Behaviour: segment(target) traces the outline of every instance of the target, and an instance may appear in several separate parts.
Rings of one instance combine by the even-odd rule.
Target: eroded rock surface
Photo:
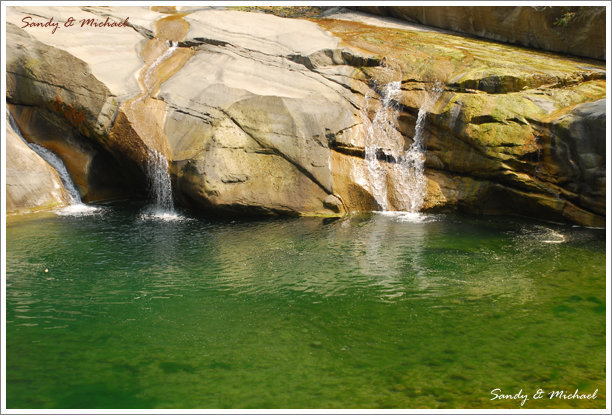
[[[25,138],[54,152],[61,158],[85,202],[112,198],[131,193],[130,188],[142,181],[138,174],[139,168],[126,162],[122,148],[109,143],[109,134],[115,118],[118,104],[117,97],[99,80],[93,75],[89,64],[64,50],[42,43],[25,31],[7,22],[7,42],[10,46],[7,51],[7,104]],[[118,169],[120,163],[124,168]]]
[[[408,21],[455,31],[461,33],[538,49],[595,59],[605,60],[606,38],[606,16],[605,7],[596,6],[586,7],[538,6],[448,6],[441,7],[429,6],[393,6],[389,7],[369,6],[356,8],[371,13],[396,17]]]
[[[325,203],[326,198],[334,193],[329,161],[328,137],[354,124],[357,112],[351,101],[351,93],[329,78],[333,76],[348,78],[353,69],[342,65],[332,74],[325,76],[309,69],[299,58],[336,48],[338,41],[312,22],[281,19],[274,16],[227,11],[211,11],[204,13],[193,13],[186,16],[190,29],[185,42],[195,51],[194,55],[175,77],[162,85],[160,96],[170,107],[166,121],[166,132],[171,150],[177,184],[182,198],[193,204],[232,210],[273,212],[289,214],[344,214],[343,208]]]
[[[54,169],[32,150],[11,127],[7,119],[6,136],[6,150],[8,155],[6,162],[6,210],[8,214],[22,213],[39,210],[43,210],[60,207],[66,204],[68,199],[60,179]]]
[[[88,46],[80,47],[68,36],[15,27],[32,8],[8,7],[7,98],[27,138],[59,151],[82,193],[110,197],[119,182],[144,190],[148,148],[158,150],[169,160],[175,198],[185,206],[231,214],[341,215],[349,211],[374,210],[381,207],[367,182],[366,141],[368,126],[381,106],[382,89],[389,81],[400,81],[400,93],[395,99],[399,117],[391,123],[406,148],[413,142],[418,111],[436,90],[436,99],[427,109],[424,137],[427,186],[425,210],[461,210],[478,213],[512,213],[603,227],[605,206],[605,65],[575,59],[422,29],[414,30],[395,22],[388,28],[383,18],[374,25],[340,19],[294,20],[269,15],[207,8],[186,10],[107,7],[61,8],[36,8],[38,16],[84,15],[121,21],[129,14],[131,26],[120,30],[125,38],[100,36],[103,47],[113,41],[126,64],[111,70],[112,52],[103,58]],[[102,173],[88,167],[97,154],[103,154],[116,175],[105,182],[108,195],[91,185],[91,178]],[[390,177],[387,192],[390,209],[402,206],[396,178]],[[376,155],[388,167],[398,161],[382,148]]]
[[[375,56],[385,56],[391,71],[375,67],[362,67],[363,78],[382,79],[391,75],[402,79],[401,110],[397,126],[409,142],[414,133],[416,114],[433,89],[442,87],[443,91],[428,113],[425,138],[427,175],[429,180],[425,209],[458,209],[483,214],[514,213],[546,219],[600,226],[605,225],[605,169],[603,159],[594,157],[605,147],[605,66],[592,62],[569,60],[559,56],[445,34],[370,27],[357,22],[329,20],[319,22],[351,47],[365,50]],[[353,177],[363,177],[359,163],[336,157],[338,167],[333,169],[346,190],[355,192]],[[346,156],[360,157],[363,133],[338,137],[334,149]]]

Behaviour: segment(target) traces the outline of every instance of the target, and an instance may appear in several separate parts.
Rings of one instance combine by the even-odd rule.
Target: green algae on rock
[[[578,60],[501,44],[449,34],[417,31],[407,32],[392,28],[373,27],[356,22],[318,19],[318,23],[340,38],[346,46],[365,50],[375,56],[383,56],[395,65],[402,79],[403,118],[408,120],[400,125],[405,136],[410,136],[414,127],[414,116],[422,104],[424,90],[437,81],[445,85],[443,94],[431,111],[426,139],[428,176],[431,182],[425,208],[434,209],[457,209],[480,213],[497,213],[512,211],[526,215],[593,226],[604,226],[605,174],[603,159],[597,157],[605,143],[605,117],[600,110],[605,104],[605,66],[598,62]],[[594,127],[588,130],[577,125],[569,133],[567,125],[577,121],[566,115],[582,105],[594,110],[596,115],[580,112]],[[378,79],[380,68],[361,68],[366,79]],[[576,165],[572,153],[590,162]],[[492,197],[500,200],[481,202]],[[553,172],[567,172],[559,176]]]
[[[198,209],[237,214],[310,215],[337,216],[347,212],[378,209],[371,192],[364,183],[367,126],[382,104],[382,85],[399,79],[397,128],[407,148],[412,143],[418,112],[436,87],[443,91],[428,111],[423,139],[428,192],[423,205],[426,210],[456,210],[485,214],[510,213],[593,226],[604,226],[605,165],[601,152],[605,137],[605,66],[600,62],[572,58],[398,23],[370,17],[367,24],[343,19],[342,14],[310,20],[285,19],[269,14],[213,9],[82,8],[33,8],[13,7],[8,9],[8,98],[15,111],[25,106],[72,133],[68,134],[104,153],[116,180],[107,180],[105,191],[94,189],[84,163],[72,163],[71,173],[82,191],[95,200],[122,193],[112,187],[119,182],[142,194],[147,160],[146,147],[154,147],[169,159],[175,199],[182,204]],[[60,35],[53,37],[38,31],[26,32],[11,25],[35,9],[40,15],[85,13],[120,19],[127,9],[135,15],[117,48],[129,64],[112,73],[107,64]],[[49,64],[58,59],[76,64],[79,70],[70,76]],[[70,161],[75,144],[53,144]],[[144,98],[142,86],[152,65],[153,84]],[[25,117],[19,120],[34,139],[39,135]],[[172,56],[155,66],[153,61],[174,47]],[[382,163],[394,163],[383,148],[379,150]],[[181,22],[189,23],[188,33],[181,29]],[[168,22],[170,32],[159,29]],[[53,79],[52,86],[39,82]],[[165,41],[178,42],[170,48]],[[139,104],[132,112],[130,102]]]

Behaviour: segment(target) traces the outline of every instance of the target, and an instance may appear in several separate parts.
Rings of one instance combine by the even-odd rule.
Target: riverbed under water
[[[312,218],[241,221],[215,220],[185,214],[171,221],[142,214],[142,205],[117,203],[83,215],[38,215],[8,220],[6,240],[7,320],[7,407],[17,408],[521,408],[516,400],[492,400],[491,389],[500,388],[502,393],[533,395],[538,389],[590,393],[598,389],[596,400],[529,399],[523,408],[605,407],[605,231],[511,218],[482,218],[454,215],[365,214],[335,220]]]

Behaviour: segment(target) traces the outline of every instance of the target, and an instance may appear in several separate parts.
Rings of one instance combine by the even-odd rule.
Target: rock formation
[[[552,52],[556,52],[593,59],[606,60],[606,7],[596,6],[579,7],[555,6],[418,6],[362,6],[355,9],[384,16],[390,16],[421,24],[450,30],[460,33]]]
[[[67,203],[67,197],[60,179],[54,169],[32,150],[10,126],[7,120],[6,137],[6,150],[8,155],[6,163],[6,206],[7,212],[19,213],[60,207]]]
[[[270,15],[209,8],[176,11],[113,7],[47,8],[8,7],[7,12],[7,101],[26,138],[56,151],[62,157],[86,201],[144,192],[148,148],[161,152],[169,161],[175,199],[184,206],[227,214],[335,215],[381,208],[364,179],[367,127],[381,105],[381,87],[392,80],[400,82],[401,90],[396,103],[400,117],[392,123],[407,148],[412,143],[417,115],[434,88],[441,90],[428,110],[424,135],[427,193],[423,208],[430,210],[461,210],[478,213],[517,214],[603,227],[605,210],[605,65],[412,27],[377,19],[374,25],[348,21],[349,16],[337,15],[311,20],[285,19]],[[93,28],[61,28],[52,36],[48,28],[19,28],[21,19],[28,14],[63,20],[71,16],[122,21],[129,16],[130,26],[98,31],[95,43],[87,44]],[[390,176],[387,195],[390,208],[401,206],[398,185]],[[386,167],[398,161],[382,148],[376,155]]]
[[[11,46],[7,56],[7,102],[10,110],[26,139],[47,148],[60,156],[85,202],[108,199],[126,194],[126,183],[139,182],[138,169],[124,162],[124,156],[120,147],[104,147],[107,142],[117,107],[117,97],[99,80],[91,72],[89,64],[67,52],[36,40],[25,31],[9,23],[7,27],[7,38]],[[119,170],[118,163],[123,166]]]

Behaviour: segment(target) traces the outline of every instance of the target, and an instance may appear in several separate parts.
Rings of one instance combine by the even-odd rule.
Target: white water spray
[[[365,150],[365,158],[367,165],[367,171],[372,193],[375,199],[383,211],[388,210],[387,190],[388,192],[387,177],[388,173],[386,167],[379,159],[380,153],[384,153],[384,155],[394,157],[400,154],[403,149],[403,137],[395,125],[398,115],[398,108],[397,104],[401,90],[401,81],[395,81],[387,84],[381,92],[382,98],[381,106],[376,112],[373,120],[370,123],[365,115],[367,127],[367,134]],[[366,96],[366,100],[371,97]]]
[[[367,126],[367,134],[365,146],[365,157],[367,169],[368,183],[371,192],[382,211],[389,211],[391,205],[397,210],[415,214],[421,209],[426,194],[427,180],[424,174],[424,167],[425,157],[423,145],[423,136],[427,112],[437,100],[441,93],[441,89],[438,85],[432,89],[419,110],[415,127],[415,132],[412,145],[405,150],[405,140],[399,130],[397,123],[399,112],[399,100],[401,92],[401,81],[393,81],[385,85],[380,94],[382,99],[380,108],[376,112],[371,123],[366,114],[362,114],[362,118]],[[390,204],[389,195],[392,191],[394,201]],[[371,96],[366,96],[366,102],[370,100]]]
[[[153,198],[154,206],[153,206],[156,212],[174,212],[174,205],[172,195],[171,179],[168,170],[168,162],[166,158],[162,153],[152,149],[148,149],[147,175],[149,179],[150,192]]]
[[[147,161],[146,172],[149,182],[149,191],[154,203],[147,210],[143,217],[167,220],[173,220],[179,218],[174,209],[171,180],[169,173],[169,163],[165,156],[160,152],[151,148],[147,148]],[[170,58],[171,56],[178,47],[178,42],[174,41],[169,41],[167,50],[156,59],[147,69],[143,78],[144,90],[141,96],[130,104],[133,105],[154,94],[156,87],[156,78],[153,76],[156,69],[160,64]],[[142,131],[147,135],[154,135],[152,131],[147,133],[146,128]]]
[[[425,154],[425,150],[423,146],[423,137],[425,129],[425,123],[428,111],[438,99],[442,91],[439,86],[435,86],[424,101],[419,109],[415,126],[415,133],[413,139],[413,143],[404,153],[399,156],[398,161],[393,167],[396,176],[399,180],[399,184],[396,188],[400,198],[404,203],[404,208],[407,212],[416,213],[421,209],[427,192],[427,179],[424,174]]]

